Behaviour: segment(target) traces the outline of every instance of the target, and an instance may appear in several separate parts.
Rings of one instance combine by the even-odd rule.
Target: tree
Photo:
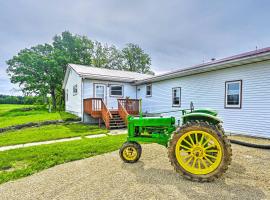
[[[139,73],[154,74],[151,70],[150,67],[151,63],[151,59],[149,55],[144,52],[139,46],[135,44],[129,43],[126,47],[122,49],[122,53],[124,60],[124,70],[139,72]]]
[[[92,59],[94,50],[94,44],[91,40],[84,36],[74,35],[67,31],[65,31],[60,35],[56,35],[53,39],[53,45],[55,52],[55,58],[59,65],[65,70],[66,67],[68,63],[80,64],[84,65],[88,65],[92,63]]]
[[[56,35],[53,39],[54,54],[54,58],[56,61],[58,65],[62,70],[62,74],[58,78],[61,82],[56,88],[57,103],[60,107],[64,107],[64,92],[61,87],[62,85],[62,81],[63,81],[66,69],[68,63],[78,64],[85,65],[91,65],[93,61],[94,46],[94,42],[93,42],[85,36],[73,35],[70,32],[66,31],[60,35]]]
[[[53,107],[56,110],[56,106],[63,107],[64,103],[64,92],[62,89],[62,84],[66,70],[67,64],[70,63],[85,65],[92,65],[96,67],[101,67],[111,69],[125,70],[151,74],[154,73],[150,70],[151,58],[137,45],[133,44],[129,44],[124,49],[120,50],[113,46],[109,46],[96,41],[94,42],[86,37],[78,35],[74,35],[67,31],[53,37],[53,43],[34,46],[29,49],[24,49],[7,61],[8,68],[7,72],[11,78],[11,83],[19,83],[20,86],[25,95],[33,94],[38,95],[46,99],[48,94],[50,94]]]
[[[122,51],[118,49],[113,45],[109,47],[109,50],[108,63],[106,67],[106,68],[118,70],[124,70],[124,58],[122,54]]]
[[[53,107],[56,108],[56,98],[55,94],[57,86],[61,83],[61,79],[57,78],[62,76],[63,71],[59,68],[57,63],[54,58],[54,51],[53,46],[48,44],[38,45],[29,49],[25,49],[21,50],[18,54],[11,59],[7,61],[8,67],[7,71],[10,77],[12,83],[19,83],[20,87],[22,87],[22,91],[27,95],[28,94],[44,95],[51,94],[52,99],[53,103]]]
[[[11,59],[7,61],[8,67],[7,71],[10,77],[12,83],[19,83],[20,86],[25,94],[34,94],[44,96],[51,95],[53,107],[55,110],[57,105],[63,105],[64,93],[61,88],[67,64],[71,63],[87,65],[91,65],[92,61],[93,47],[94,47],[93,42],[84,36],[73,35],[68,32],[63,32],[60,36],[56,35],[53,39],[53,45],[47,44],[35,46],[29,49],[24,49]]]
[[[109,56],[109,49],[107,45],[105,43],[104,47],[100,42],[96,41],[95,40],[94,47],[93,60],[92,65],[95,67],[102,68],[100,67],[107,68],[108,68]]]

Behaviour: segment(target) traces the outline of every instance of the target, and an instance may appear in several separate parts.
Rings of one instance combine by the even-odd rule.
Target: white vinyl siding
[[[226,131],[236,133],[265,137],[270,137],[270,114],[270,61],[266,62],[261,62],[209,72],[161,81],[152,83],[152,98],[145,98],[145,85],[136,86],[139,88],[138,94],[138,98],[142,98],[143,111],[152,112],[159,112],[177,110],[178,108],[171,107],[171,88],[181,86],[181,108],[185,109],[190,107],[190,102],[193,101],[195,108],[211,108],[217,110],[221,118],[224,122],[223,125]],[[232,80],[242,80],[242,109],[226,109],[224,103],[225,93],[224,95],[225,82]],[[165,114],[168,116],[175,116],[176,118],[181,120],[181,112],[172,113]]]
[[[148,113],[159,112],[177,111],[180,107],[172,107],[172,88],[181,87],[180,101],[181,109],[189,108],[191,100],[194,104],[195,108],[209,108],[217,110],[221,119],[224,121],[223,125],[226,132],[238,133],[270,138],[270,114],[270,61],[264,62],[260,62],[208,72],[156,82],[153,82],[148,90],[151,94],[151,98],[147,98],[146,94],[147,84],[144,84],[136,86],[129,83],[125,83],[113,81],[106,81],[85,79],[81,82],[81,77],[72,70],[68,77],[65,89],[69,94],[66,94],[66,111],[73,113],[79,116],[82,115],[82,94],[84,98],[93,98],[94,83],[105,84],[106,96],[105,100],[109,109],[117,109],[117,97],[110,96],[110,85],[123,85],[123,98],[127,97],[132,98],[142,98],[143,111]],[[239,100],[241,109],[226,109],[226,82],[236,80],[241,80],[241,91],[232,88],[229,94],[235,94],[242,93]],[[170,112],[172,113],[162,114],[164,116],[174,116],[177,120],[181,120],[181,112]],[[73,87],[76,83],[78,94],[74,96],[72,95]],[[81,92],[81,86],[83,86],[83,95]]]
[[[66,94],[65,109],[66,111],[74,114],[80,117],[82,117],[82,108],[81,89],[81,77],[72,69],[70,69],[70,72],[68,78],[67,83],[65,87]]]
[[[132,99],[136,98],[136,86],[134,86],[128,83],[117,82],[107,81],[98,80],[84,79],[83,84],[84,85],[83,92],[83,97],[84,99],[88,98],[92,98],[94,97],[93,94],[94,84],[104,84],[106,89],[105,88],[106,96],[105,101],[109,109],[118,109],[118,104],[117,99],[120,97],[116,96],[110,96],[110,85],[119,85],[123,86],[123,96],[119,98],[124,98],[128,97]]]

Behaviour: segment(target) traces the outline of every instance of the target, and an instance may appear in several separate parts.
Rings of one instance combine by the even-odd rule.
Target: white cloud
[[[69,30],[73,33],[85,35],[92,39],[113,44],[122,47],[129,42],[138,43],[152,58],[153,69],[159,72],[188,66],[200,63],[204,60],[209,60],[213,57],[219,58],[254,49],[255,46],[264,47],[270,45],[269,30],[267,24],[270,14],[268,10],[270,2],[265,0],[259,2],[250,0],[228,1],[212,1],[208,0],[202,1],[193,0],[187,1],[174,0],[168,1],[162,0],[158,1],[152,0],[145,1],[141,0],[133,1],[112,0],[108,1],[100,0],[79,0],[75,1],[69,0],[43,0],[38,1],[32,0],[21,0],[17,1],[0,1],[0,28],[0,64],[1,74],[6,67],[5,60],[10,58],[23,48],[40,43],[51,42],[51,38],[65,30]],[[12,86],[7,83],[7,87]]]

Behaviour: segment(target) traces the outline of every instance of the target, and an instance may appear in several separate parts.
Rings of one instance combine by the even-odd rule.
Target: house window
[[[148,85],[146,85],[146,96],[150,97],[151,95],[152,97],[152,85],[150,84]]]
[[[242,80],[238,80],[236,81],[229,81],[225,82],[225,108],[241,108],[242,100]]]
[[[73,86],[73,96],[77,95],[77,84]]]
[[[68,89],[66,89],[66,101],[68,101]]]
[[[121,97],[123,96],[123,86],[121,85],[111,85],[110,88],[110,96]]]
[[[173,88],[172,91],[172,106],[179,107],[181,106],[181,88],[179,87],[175,87],[177,88]]]

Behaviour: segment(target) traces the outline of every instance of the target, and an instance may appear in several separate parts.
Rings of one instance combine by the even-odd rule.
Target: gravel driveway
[[[223,178],[211,183],[197,183],[186,180],[176,174],[173,170],[168,161],[166,148],[155,144],[143,145],[143,153],[140,161],[135,164],[124,164],[120,159],[118,155],[118,151],[78,161],[72,162],[57,166],[28,177],[12,182],[7,183],[0,185],[0,199],[66,199],[99,199],[103,200],[108,199],[185,199],[246,199],[270,199],[270,151],[248,148],[236,145],[233,145],[233,161],[231,167]]]

